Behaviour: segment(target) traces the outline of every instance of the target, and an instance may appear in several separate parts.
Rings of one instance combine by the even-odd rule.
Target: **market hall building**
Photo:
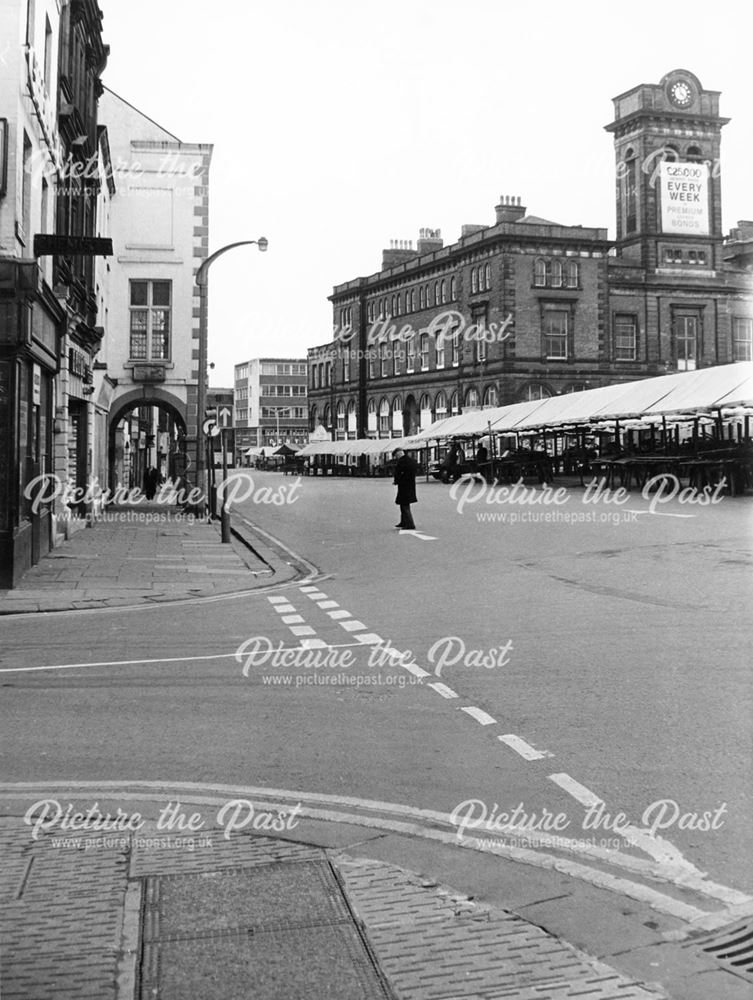
[[[641,84],[614,99],[614,120],[605,127],[614,137],[616,168],[616,241],[609,241],[606,229],[563,225],[527,213],[519,197],[502,196],[493,225],[466,225],[456,243],[445,247],[439,230],[423,229],[416,247],[399,240],[383,251],[381,271],[337,285],[330,297],[336,334],[332,342],[309,349],[309,430],[327,431],[334,439],[408,436],[440,419],[470,409],[535,399],[672,372],[753,359],[753,224],[741,221],[726,240],[722,231],[720,151],[721,131],[728,120],[719,115],[719,92],[706,90],[691,72],[677,69],[655,84]]]

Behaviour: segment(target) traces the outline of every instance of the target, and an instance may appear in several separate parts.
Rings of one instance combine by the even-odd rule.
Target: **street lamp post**
[[[202,262],[196,273],[196,284],[199,290],[200,303],[199,326],[199,355],[198,364],[199,374],[197,408],[196,468],[198,481],[197,485],[206,500],[207,494],[205,445],[206,441],[203,425],[205,417],[207,380],[208,326],[208,270],[212,263],[220,256],[237,247],[256,244],[261,252],[268,250],[268,240],[263,236],[257,240],[240,241],[225,246],[215,252]]]

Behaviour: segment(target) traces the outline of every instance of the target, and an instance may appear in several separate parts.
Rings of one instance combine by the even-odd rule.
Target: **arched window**
[[[392,405],[392,430],[395,431],[402,432],[403,424],[403,418],[402,401],[400,396],[396,396],[393,400]]]
[[[419,308],[424,309],[426,305],[426,295],[424,286],[421,286],[419,290]]]
[[[433,304],[432,299],[431,293],[432,289],[430,283],[426,287],[426,304],[428,308]]]
[[[703,154],[701,148],[695,145],[690,145],[687,150],[687,157],[696,160],[703,159]]]
[[[416,292],[415,288],[411,290],[410,297],[411,307],[411,311],[416,311]]]
[[[449,417],[460,413],[459,406],[459,396],[457,391],[454,391],[450,399]]]
[[[368,404],[367,415],[367,432],[376,434],[377,430],[377,408],[375,399],[371,399]]]
[[[484,286],[488,291],[491,287],[491,265],[487,263],[484,269]]]
[[[380,401],[378,414],[379,418],[379,436],[389,436],[390,428],[389,422],[390,420],[390,410],[388,401],[384,396]]]
[[[466,391],[465,395],[464,408],[473,408],[479,406],[479,399],[477,390],[474,388],[470,388]]]
[[[394,294],[391,299],[391,311],[393,316],[398,315],[398,309],[399,297],[396,303],[396,297]]]
[[[322,422],[325,428],[329,431],[331,430],[331,408],[328,403],[324,408],[322,418]]]
[[[309,430],[314,431],[317,425],[317,420],[318,410],[316,405],[311,405],[309,413]]]
[[[483,407],[496,407],[498,404],[498,399],[496,386],[490,385],[485,388],[483,398]]]
[[[345,421],[346,413],[343,401],[339,401],[337,405],[336,415],[337,419],[337,430],[338,436],[344,435],[346,426]]]
[[[347,410],[347,428],[349,436],[355,437],[357,429],[356,407],[355,402],[351,400],[348,405]]]
[[[410,312],[410,292],[406,290],[404,298],[404,312],[406,313]]]
[[[423,430],[431,425],[432,421],[432,415],[431,400],[428,394],[422,394],[420,401],[419,409],[420,417],[420,429]]]
[[[552,393],[550,389],[544,385],[535,383],[530,383],[521,391],[521,401],[534,401],[544,399],[551,397]]]
[[[455,301],[457,297],[457,284],[456,279],[453,275],[450,280],[450,301]]]
[[[537,287],[544,287],[548,284],[550,272],[549,262],[542,258],[537,258],[534,265],[534,285]]]
[[[478,273],[477,268],[473,267],[471,270],[471,293],[473,294],[478,291]]]
[[[556,259],[551,262],[551,286],[558,288],[563,286],[563,266],[561,260]]]
[[[440,303],[441,299],[440,298],[440,286],[438,281],[434,283],[434,298],[433,300],[435,305]]]
[[[420,365],[420,370],[423,371],[428,370],[429,366],[429,336],[426,332],[420,335],[419,347]]]
[[[319,365],[311,365],[311,373],[312,377],[311,381],[313,389],[319,388]]]
[[[443,278],[440,285],[440,291],[441,303],[444,304],[447,302],[447,289],[446,282]]]
[[[568,288],[577,288],[579,285],[579,263],[572,259],[567,261],[566,268],[566,284]]]
[[[444,391],[439,391],[435,399],[435,415],[437,420],[444,419],[447,415],[447,399]]]

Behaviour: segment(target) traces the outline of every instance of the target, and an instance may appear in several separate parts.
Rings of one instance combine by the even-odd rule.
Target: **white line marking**
[[[462,707],[461,710],[466,713],[484,726],[495,724],[497,720],[492,717],[482,710],[474,706],[470,706],[466,707]]]
[[[338,602],[333,600],[327,600],[320,602],[318,602],[318,606],[323,609],[335,608],[339,607]]]
[[[307,596],[311,599],[316,601],[326,599],[327,595],[319,591],[315,591],[308,594]]]
[[[625,509],[627,512],[639,514],[650,514],[653,516],[665,516],[679,518],[693,518],[698,515],[692,514],[681,514],[666,512],[643,510]]]
[[[372,633],[358,634],[356,637],[358,641],[364,644],[383,644],[384,640],[379,635]]]
[[[113,782],[45,782],[0,784],[0,798],[13,801],[42,793],[59,793],[62,787],[68,795],[72,789],[91,792],[98,797],[137,802],[153,801],[159,808],[167,798],[179,798],[187,804],[210,806],[220,805],[235,797],[251,798],[261,808],[277,808],[290,802],[307,803],[299,814],[304,817],[353,824],[431,839],[447,845],[490,853],[521,863],[570,875],[593,885],[645,903],[658,911],[678,918],[700,929],[712,929],[753,914],[753,897],[703,880],[691,886],[683,879],[683,886],[733,905],[730,909],[711,913],[685,903],[647,886],[574,861],[531,849],[485,840],[483,848],[477,845],[475,838],[468,836],[458,839],[456,826],[449,815],[396,804],[299,791],[179,782],[146,782],[137,780]],[[607,854],[593,847],[586,848],[578,841],[571,841],[580,854],[623,867],[643,877],[656,878],[655,864],[614,852]],[[309,807],[308,802],[378,814],[370,816],[351,811],[347,813]]]
[[[304,617],[298,614],[292,615],[284,615],[281,619],[283,623],[291,625],[294,624],[299,624],[304,622]]]
[[[400,529],[399,534],[401,536],[413,536],[423,541],[438,540],[435,536],[426,535],[415,529]]]
[[[351,613],[343,609],[327,612],[328,616],[335,620],[347,618],[351,618],[352,617]]]
[[[274,610],[281,614],[283,614],[296,611],[295,607],[291,604],[279,604],[274,606]]]
[[[419,667],[414,663],[403,663],[402,666],[410,673],[419,678],[430,676],[428,672]]]
[[[238,659],[235,652],[229,652],[224,654],[196,655],[121,661],[99,661],[80,663],[53,665],[43,665],[23,667],[6,667],[0,668],[0,674],[11,673],[48,671],[74,669],[82,669],[90,667],[113,667],[137,665],[151,665],[175,663],[187,663],[228,659]],[[308,648],[326,648],[330,649],[347,648],[361,648],[361,642],[344,643],[336,644],[317,640],[304,640],[304,642],[314,642],[318,645]],[[302,644],[297,646],[283,647],[280,652],[296,652],[306,647]]]
[[[288,603],[288,598],[284,596],[278,596],[270,596],[266,599],[272,604],[283,604]]]
[[[310,593],[318,591],[318,588],[315,586],[303,586],[299,588],[300,592],[305,593]]]
[[[305,625],[290,625],[290,630],[294,635],[299,636],[308,636],[316,634],[314,629],[309,626]]]
[[[428,683],[428,687],[432,688],[444,698],[449,699],[453,699],[459,697],[458,694],[441,682]]]
[[[504,743],[526,760],[536,760],[554,756],[553,754],[547,751],[538,751],[520,737],[513,734],[507,734],[498,737],[499,741]]]
[[[556,784],[587,808],[601,803],[603,800],[588,789],[565,773],[558,773],[547,776]]]
[[[325,648],[327,647],[327,643],[320,639],[316,638],[312,639],[308,638],[303,638],[301,641],[301,647],[304,649]]]
[[[348,621],[341,621],[340,624],[346,631],[351,632],[362,631],[366,629],[366,626],[361,622],[353,619]]]

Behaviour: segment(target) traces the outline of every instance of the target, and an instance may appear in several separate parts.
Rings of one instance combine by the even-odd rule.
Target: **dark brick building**
[[[606,229],[563,225],[528,214],[518,198],[502,197],[493,225],[464,225],[459,241],[445,247],[439,230],[422,230],[416,248],[400,240],[383,252],[381,271],[337,286],[332,293],[336,339],[309,351],[310,429],[323,425],[337,437],[398,436],[467,408],[503,404],[703,366],[753,359],[753,278],[751,274],[750,225],[742,222],[726,242],[721,231],[720,132],[727,120],[719,116],[718,93],[704,90],[693,74],[676,69],[656,85],[641,85],[614,99],[615,119],[606,129],[614,135],[616,158],[617,241],[608,241]]]

